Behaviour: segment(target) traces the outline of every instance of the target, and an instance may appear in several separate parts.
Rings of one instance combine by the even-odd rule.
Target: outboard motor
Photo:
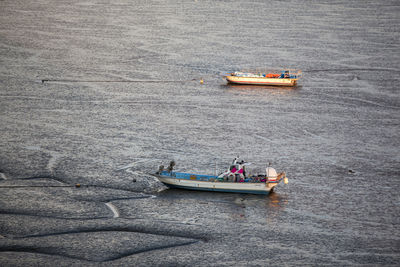
[[[275,169],[271,167],[267,167],[266,170],[267,181],[270,182],[276,182],[277,178],[277,173]]]

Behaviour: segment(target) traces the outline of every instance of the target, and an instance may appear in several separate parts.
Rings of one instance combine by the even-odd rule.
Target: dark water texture
[[[400,82],[400,5],[397,1],[95,1],[0,1],[0,266],[26,265],[63,266],[79,265],[164,266],[172,265],[243,266],[311,266],[398,265],[400,261],[400,158],[399,154],[400,112],[399,86]],[[289,178],[289,185],[281,184],[271,196],[264,196],[168,190],[149,174],[173,158],[179,170],[213,174],[215,161],[221,169],[239,154],[262,170],[269,161],[279,171],[285,170]],[[303,69],[304,75],[300,86],[293,88],[230,86],[218,76],[221,72],[254,67],[286,67]],[[144,82],[104,82],[129,80]]]

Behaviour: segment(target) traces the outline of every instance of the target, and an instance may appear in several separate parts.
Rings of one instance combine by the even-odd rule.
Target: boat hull
[[[230,83],[236,84],[257,85],[262,85],[283,86],[293,86],[297,85],[297,79],[289,78],[275,78],[255,77],[250,77],[230,76],[225,76],[226,80]]]
[[[175,188],[203,191],[211,191],[224,192],[237,193],[260,194],[269,194],[278,183],[257,183],[219,182],[213,182],[196,180],[192,180],[173,178],[166,176],[161,175],[157,175],[157,178],[168,187]]]

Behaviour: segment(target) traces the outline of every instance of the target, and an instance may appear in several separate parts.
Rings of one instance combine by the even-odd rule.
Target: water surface
[[[40,0],[29,3],[2,0],[0,10],[0,121],[1,125],[0,154],[0,263],[4,266],[27,265],[200,265],[258,266],[281,265],[397,265],[400,259],[399,138],[400,100],[398,91],[399,77],[399,5],[397,1],[318,1],[266,1],[141,1],[133,3],[121,0],[110,3],[89,0],[64,3]],[[221,171],[238,155],[254,164],[255,170],[262,171],[269,161],[279,171],[286,171],[290,184],[280,186],[269,196],[168,190],[150,174],[175,159],[179,171],[214,174],[215,162]],[[304,75],[299,86],[294,88],[235,86],[227,85],[220,76],[222,72],[255,67],[302,68]]]

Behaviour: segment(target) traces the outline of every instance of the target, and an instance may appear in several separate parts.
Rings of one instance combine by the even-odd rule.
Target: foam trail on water
[[[120,217],[119,211],[117,209],[112,203],[109,202],[104,204],[113,212],[113,218],[116,218]]]
[[[54,174],[54,168],[56,167],[58,160],[62,155],[59,153],[51,151],[45,151],[50,154],[51,158],[49,160],[47,167],[49,171],[53,174]]]

